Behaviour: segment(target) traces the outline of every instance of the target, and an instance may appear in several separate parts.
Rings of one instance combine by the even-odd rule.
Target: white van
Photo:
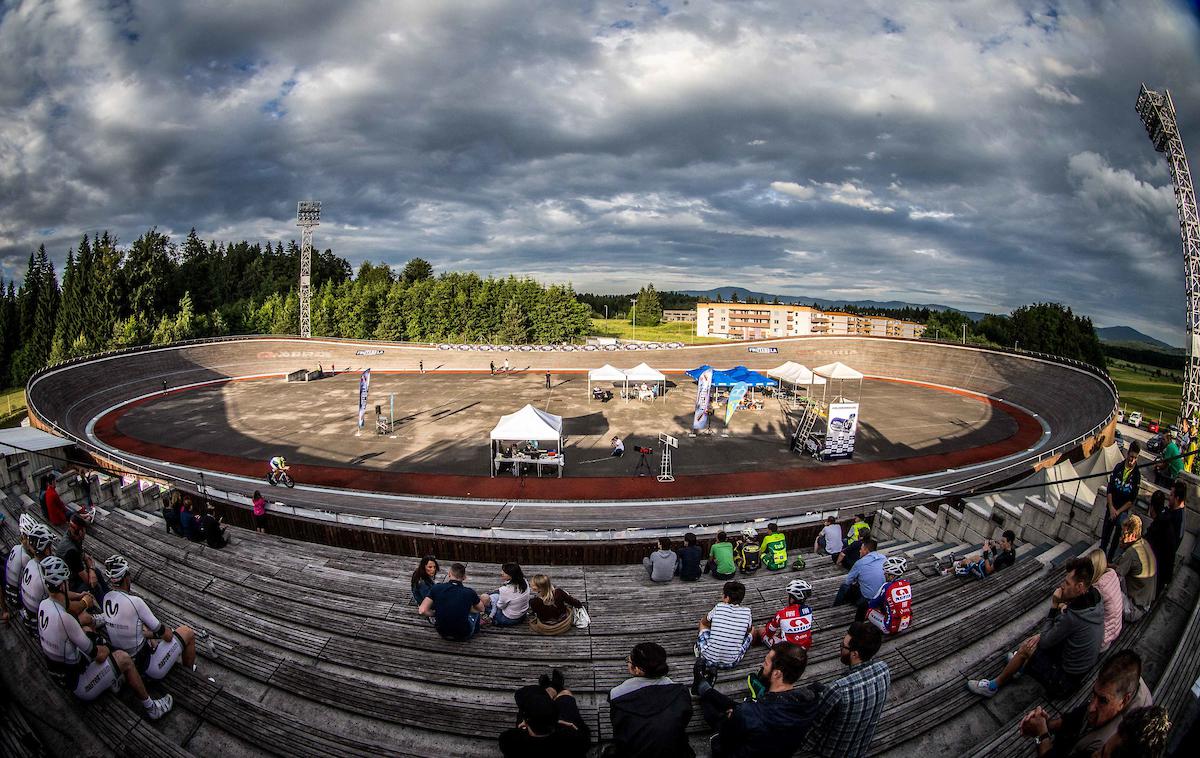
[[[1127,422],[1129,425],[1135,428],[1140,428],[1142,420],[1142,412],[1134,412],[1129,415]]]

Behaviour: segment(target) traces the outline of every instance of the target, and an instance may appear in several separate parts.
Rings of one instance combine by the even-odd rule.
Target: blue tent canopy
[[[712,384],[717,387],[729,387],[741,382],[757,387],[768,386],[778,386],[776,381],[740,365],[732,369],[726,370],[713,369]],[[695,369],[685,372],[696,381],[706,371],[713,367],[706,364]]]

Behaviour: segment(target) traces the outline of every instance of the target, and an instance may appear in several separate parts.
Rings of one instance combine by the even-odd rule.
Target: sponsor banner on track
[[[363,371],[360,380],[359,402],[358,423],[359,428],[364,427],[370,380],[370,368]]]
[[[693,425],[693,430],[700,430],[706,428],[708,421],[708,410],[711,393],[713,370],[709,369],[701,374],[698,380],[698,386]]]
[[[771,354],[778,353],[780,349],[773,347],[748,347],[747,350],[751,353],[767,353]]]
[[[290,358],[329,358],[332,354],[328,351],[261,351],[257,353],[257,358],[261,360],[266,360]]]
[[[738,406],[744,397],[748,389],[749,385],[744,382],[739,382],[734,384],[731,390],[726,407],[725,418],[725,425],[728,426]]]
[[[372,349],[368,350],[359,350],[355,352],[355,356],[369,356],[382,355],[385,351],[382,349]]]

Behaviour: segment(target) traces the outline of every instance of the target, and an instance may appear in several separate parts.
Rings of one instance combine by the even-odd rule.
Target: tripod
[[[648,457],[653,451],[647,448],[643,448],[642,450],[639,450],[640,456],[639,462],[635,468],[634,475],[639,476],[646,476],[652,473],[651,467],[648,461]]]

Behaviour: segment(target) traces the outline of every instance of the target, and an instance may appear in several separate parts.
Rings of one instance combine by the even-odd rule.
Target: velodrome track
[[[430,371],[486,371],[489,360],[511,359],[514,369],[580,371],[608,362],[626,366],[646,360],[662,371],[687,369],[703,363],[719,366],[744,365],[761,371],[790,359],[812,367],[839,360],[872,377],[899,379],[977,393],[1009,406],[1008,413],[1025,417],[1024,434],[983,456],[965,454],[913,475],[896,468],[880,470],[891,477],[770,492],[705,494],[691,491],[687,497],[604,500],[612,489],[597,485],[595,497],[564,501],[525,496],[467,497],[463,491],[442,494],[385,492],[306,486],[271,493],[289,506],[357,526],[436,532],[443,535],[535,538],[549,534],[562,538],[629,536],[629,531],[791,517],[838,508],[845,513],[886,501],[927,499],[934,493],[984,486],[1025,473],[1048,455],[1069,450],[1102,431],[1112,420],[1117,394],[1108,380],[1082,367],[1044,358],[938,343],[868,337],[806,337],[760,343],[779,349],[777,354],[749,353],[750,342],[646,352],[463,352],[427,346],[338,340],[265,337],[230,339],[128,351],[61,364],[36,374],[28,386],[29,407],[40,425],[76,440],[84,449],[192,487],[201,481],[212,494],[245,503],[244,494],[262,486],[262,478],[172,461],[168,451],[139,450],[134,454],[112,447],[95,434],[98,420],[123,404],[161,392],[164,380],[173,389],[233,378],[275,376],[319,364],[340,371],[413,371],[421,360]],[[1029,434],[1030,418],[1041,428]]]

